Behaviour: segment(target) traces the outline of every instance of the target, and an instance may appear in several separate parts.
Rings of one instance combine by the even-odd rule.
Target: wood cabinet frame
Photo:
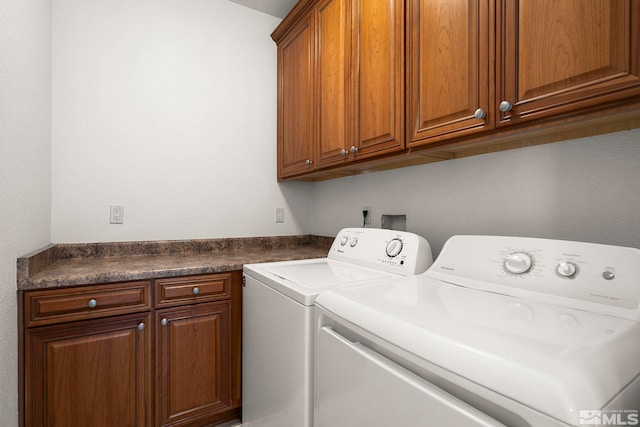
[[[230,364],[231,340],[230,328],[231,316],[231,305],[228,300],[217,302],[163,309],[155,312],[155,346],[156,392],[155,397],[156,425],[169,426],[186,426],[231,408],[230,388],[231,374]],[[191,362],[185,365],[185,360]]]
[[[278,174],[278,180],[289,179],[315,181],[433,162],[631,129],[640,127],[640,2],[636,0],[594,0],[600,14],[555,12],[557,16],[569,19],[582,16],[576,31],[586,35],[591,33],[589,25],[606,40],[592,52],[591,45],[577,49],[579,58],[571,59],[571,44],[553,31],[531,31],[547,7],[590,8],[591,4],[576,0],[536,3],[527,3],[516,0],[470,0],[465,4],[439,0],[428,3],[451,8],[467,7],[470,18],[467,26],[459,15],[442,20],[443,26],[456,22],[455,31],[466,28],[474,34],[466,34],[477,46],[471,52],[468,64],[462,64],[462,69],[451,68],[456,63],[453,59],[447,63],[453,73],[444,76],[443,83],[458,95],[455,83],[456,76],[467,75],[476,92],[466,100],[460,95],[440,110],[428,108],[439,101],[425,98],[438,85],[426,86],[420,81],[431,72],[421,58],[437,58],[435,49],[424,49],[421,45],[425,23],[420,21],[422,15],[435,16],[422,0],[406,0],[406,8],[395,23],[405,25],[406,51],[396,83],[406,79],[402,92],[406,97],[396,110],[405,116],[399,127],[404,126],[401,148],[366,148],[368,138],[357,134],[364,128],[376,128],[362,120],[361,97],[358,28],[361,0],[352,0],[352,68],[349,85],[351,108],[350,127],[358,154],[333,163],[319,164],[287,174]],[[527,57],[523,50],[539,46],[547,42],[551,49],[566,50],[568,78],[556,71],[543,79],[539,71],[528,71],[527,67],[539,67],[547,59],[540,54]],[[277,44],[313,10],[319,0],[301,0],[271,35]],[[504,113],[498,107],[502,100],[509,100],[513,105],[511,110]],[[475,117],[474,104],[484,110],[484,117]],[[554,20],[550,27],[561,25],[560,20]],[[397,6],[405,2],[389,0]],[[523,4],[531,8],[519,11]],[[445,47],[455,48],[454,41]]]
[[[513,104],[512,110],[498,113],[496,126],[508,126],[528,121],[555,117],[591,109],[602,108],[626,100],[640,97],[640,3],[636,0],[601,0],[585,3],[578,0],[530,4],[517,0],[497,0],[497,30],[496,70],[497,74],[496,103],[506,100]],[[553,14],[562,16],[564,21],[545,22],[538,15]],[[593,35],[592,42],[584,43],[582,39]],[[539,56],[525,48],[540,49]],[[584,17],[584,21],[576,21],[576,16]],[[593,16],[591,23],[585,22],[589,16]]]
[[[142,427],[211,425],[240,417],[241,391],[242,271],[112,284],[103,284],[35,291],[18,291],[19,367],[19,425],[29,427],[56,419],[59,425],[72,426],[87,419],[69,420],[77,414],[72,408],[61,404],[57,397],[73,394],[72,386],[79,389],[78,402],[89,401],[87,411],[102,411],[98,402],[105,403],[107,399],[96,401],[92,396],[105,390],[114,390],[114,399],[134,396],[133,402],[119,403],[128,410],[99,416],[100,420],[132,420],[131,409],[135,414],[135,425]],[[212,356],[200,351],[198,361],[204,364],[213,364],[214,375],[203,379],[215,383],[215,400],[201,405],[199,394],[188,396],[188,384],[182,381],[182,388],[171,389],[171,374],[197,372],[189,365],[178,371],[174,368],[185,361],[175,360],[176,355],[187,354],[172,346],[179,342],[190,342],[190,348],[212,349],[216,354]],[[166,402],[176,391],[182,393],[177,400],[180,410],[170,413]],[[178,326],[173,335],[167,335],[168,328],[161,324],[163,318]],[[75,375],[84,373],[87,378],[86,391]],[[91,299],[97,299],[97,304],[90,308],[85,304]],[[76,361],[73,368],[64,361],[70,357]],[[207,334],[201,343],[194,333]],[[101,382],[99,387],[91,387],[91,379]],[[60,374],[65,369],[73,369],[72,375]],[[192,289],[199,285],[203,291],[194,294]],[[125,360],[129,369],[118,369]],[[58,410],[47,409],[47,405],[58,405]],[[81,411],[81,417],[90,416]],[[190,398],[194,405],[189,407]]]
[[[318,0],[314,2],[301,1],[286,19],[287,30],[280,31],[282,24],[271,35],[278,45],[278,97],[277,178],[282,179],[306,175],[315,171],[338,166],[347,166],[365,159],[404,150],[404,129],[404,0],[365,1],[361,0]]]
[[[137,426],[152,426],[152,418],[150,402],[152,374],[150,313],[145,313],[74,322],[61,328],[58,324],[28,329],[25,333],[24,367],[24,386],[28,392],[24,402],[24,423],[28,426],[40,425],[46,420],[46,425],[67,426],[90,425],[88,417],[95,417],[110,425],[118,424],[117,420],[135,421]],[[122,414],[104,407],[104,402],[109,400],[120,401],[120,407],[128,409],[131,413]],[[79,413],[71,408],[79,405],[85,406]],[[62,375],[61,370],[68,370],[70,375]],[[70,354],[76,354],[72,360],[66,360]],[[107,390],[111,391],[107,396],[101,393]],[[139,324],[147,326],[139,331]],[[104,367],[118,368],[104,371]],[[98,402],[103,403],[101,410]]]
[[[462,136],[467,136],[492,129],[495,115],[494,100],[494,51],[491,47],[494,43],[494,13],[493,2],[478,0],[463,2],[408,0],[407,17],[407,122],[407,146],[413,147]],[[483,117],[473,116],[479,108],[483,111]]]
[[[278,71],[277,96],[278,100],[277,121],[277,165],[278,177],[292,176],[304,173],[314,169],[315,157],[314,143],[315,139],[314,119],[315,115],[314,83],[315,77],[314,57],[315,53],[314,22],[310,16],[297,23],[286,36],[278,47]]]

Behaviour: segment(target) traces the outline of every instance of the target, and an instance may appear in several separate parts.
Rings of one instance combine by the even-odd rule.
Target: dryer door
[[[336,332],[330,327],[326,326],[319,329],[318,338],[317,381],[314,420],[314,426],[319,427],[352,426],[373,427],[390,427],[415,425],[430,426],[505,427],[503,424],[434,386],[427,381],[359,343],[350,341]]]

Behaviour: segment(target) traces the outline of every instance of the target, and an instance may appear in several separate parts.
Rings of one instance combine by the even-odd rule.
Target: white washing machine
[[[318,294],[329,289],[339,289],[383,279],[387,281],[424,272],[432,263],[431,248],[425,239],[412,233],[378,229],[346,228],[338,233],[326,258],[245,265],[243,296],[242,415],[243,426],[312,427],[313,405],[312,401],[313,377],[313,304]]]
[[[329,291],[317,297],[315,318],[316,348],[314,415],[315,427],[380,427],[404,425],[435,426],[507,426],[512,427],[600,425],[639,425],[640,397],[640,253],[638,249],[543,239],[485,236],[454,236],[448,241],[434,264],[423,275],[351,289]]]

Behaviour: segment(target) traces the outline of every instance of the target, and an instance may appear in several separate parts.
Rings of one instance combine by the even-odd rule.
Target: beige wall
[[[276,181],[276,47],[269,35],[281,20],[228,1],[177,0],[56,0],[53,10],[53,176],[52,236],[53,242],[82,242],[297,234],[308,228],[309,187],[295,182],[279,186]],[[124,205],[124,225],[109,225],[109,205]],[[275,224],[275,207],[285,207],[285,223]]]
[[[407,229],[422,235],[430,241],[437,255],[447,238],[455,234],[517,235],[593,242],[640,248],[640,170],[640,129],[610,134],[394,170],[363,175],[318,183],[314,189],[314,205],[311,232],[332,236],[343,226],[358,226],[362,221],[361,207],[372,206],[372,225],[380,227],[380,214],[407,214]]]
[[[1,0],[0,6],[0,308],[0,413],[0,425],[9,427],[18,425],[17,384],[17,349],[16,258],[49,243],[50,239],[51,171],[51,152],[50,143],[51,109],[50,95],[51,91],[51,14],[49,0]]]

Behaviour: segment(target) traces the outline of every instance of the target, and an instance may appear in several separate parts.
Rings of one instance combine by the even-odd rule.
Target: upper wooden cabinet
[[[352,22],[353,26],[353,54],[351,58],[353,83],[354,146],[348,148],[361,158],[404,149],[404,0],[379,0],[375,1],[355,0],[353,4]]]
[[[316,26],[317,50],[315,58],[316,85],[315,90],[317,113],[317,129],[316,138],[317,167],[325,166],[345,162],[348,158],[347,152],[349,141],[349,106],[348,102],[350,91],[348,86],[349,80],[350,36],[350,18],[351,12],[349,0],[322,0],[312,11]]]
[[[637,127],[640,119],[640,0],[541,0],[537,1],[493,0],[301,0],[272,35],[279,52],[278,178],[322,179],[482,153]]]
[[[639,1],[603,0],[588,2],[572,0],[527,2],[507,0],[492,1],[410,0],[408,10],[408,27],[409,31],[407,64],[408,76],[408,146],[412,147],[469,135],[500,127],[546,118],[553,119],[640,95],[639,53],[640,49],[638,28],[640,20]],[[495,79],[492,65],[496,58]]]
[[[353,0],[320,0],[315,2],[301,1],[293,12],[297,19],[284,23],[271,35],[278,45],[278,179],[305,174],[317,169],[404,149],[404,1],[391,0],[366,2]]]
[[[346,149],[348,142],[347,124],[349,115],[349,108],[346,102],[348,94],[350,17],[347,0],[322,0],[278,42],[278,179],[314,171],[318,167],[344,162],[348,157]]]
[[[313,89],[314,73],[314,50],[313,20],[309,17],[302,21],[291,30],[281,42],[278,47],[278,150],[277,154],[278,170],[278,177],[292,176],[309,171],[313,167],[314,155],[313,117],[314,111],[314,93]]]
[[[491,45],[493,41],[493,10],[491,2],[474,0],[409,0],[408,7],[407,101],[408,117],[407,125],[409,146],[480,132],[493,127],[493,108],[491,95],[493,65]]]
[[[533,119],[558,116],[594,107],[599,107],[628,98],[640,96],[640,0],[591,0],[587,2],[579,0],[543,1],[530,2],[510,0],[499,0],[497,4],[497,71],[496,102],[506,112],[499,111],[497,126],[510,125]]]

